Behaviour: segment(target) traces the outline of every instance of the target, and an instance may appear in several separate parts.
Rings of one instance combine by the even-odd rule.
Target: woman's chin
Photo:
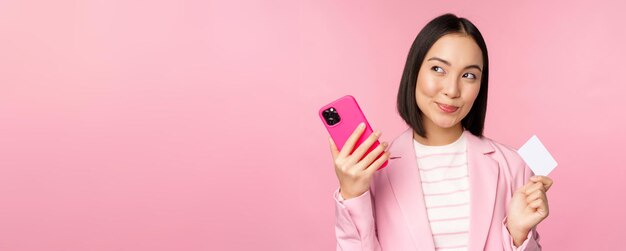
[[[455,116],[445,115],[446,114],[429,113],[433,116],[427,116],[430,121],[431,125],[432,125],[436,126],[442,129],[447,129],[451,128],[455,126],[460,122],[455,119]]]
[[[435,123],[437,126],[443,129],[448,129],[453,127],[457,124],[456,121],[437,121],[439,122]]]

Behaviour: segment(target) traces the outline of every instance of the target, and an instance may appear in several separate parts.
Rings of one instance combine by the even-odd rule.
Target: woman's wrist
[[[530,231],[531,230],[526,230],[518,229],[514,227],[512,227],[507,224],[507,229],[511,236],[513,240],[515,247],[519,247],[527,238],[528,234]]]
[[[341,196],[344,200],[352,199],[353,198],[358,197],[360,196],[352,193],[346,193],[346,190],[340,188],[340,191],[339,192]],[[362,193],[361,194],[362,196]]]

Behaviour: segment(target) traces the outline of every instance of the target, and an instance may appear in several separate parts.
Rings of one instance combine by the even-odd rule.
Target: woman
[[[513,148],[494,141],[482,135],[486,111],[488,84],[488,57],[486,45],[479,31],[469,20],[447,14],[436,18],[427,24],[417,36],[409,52],[398,94],[397,107],[401,116],[410,127],[389,145],[385,142],[364,157],[365,152],[381,136],[380,132],[373,133],[360,147],[353,147],[364,130],[357,127],[340,152],[330,139],[331,150],[340,187],[335,191],[337,250],[541,250],[536,226],[547,217],[549,211],[546,193],[553,181],[546,176],[535,176]],[[380,166],[388,160],[388,166],[377,171]]]

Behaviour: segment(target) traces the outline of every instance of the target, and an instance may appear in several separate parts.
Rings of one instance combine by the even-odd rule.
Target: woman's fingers
[[[543,203],[543,201],[539,199],[537,200],[535,200],[529,203],[529,207],[534,208],[532,209],[536,209],[540,207]]]
[[[523,191],[526,195],[526,202],[529,208],[534,209],[544,218],[548,216],[549,211],[546,192],[552,184],[552,180],[544,176],[539,177],[533,176],[529,182],[525,185]]]
[[[542,183],[545,188],[545,191],[548,191],[552,185],[553,184],[553,180],[550,178],[546,176],[537,175],[531,177],[530,180],[534,182],[538,182]]]
[[[526,190],[527,192],[528,188],[534,184],[533,182],[527,182],[527,183],[523,185],[524,186],[518,188],[515,192],[516,193],[520,193],[526,195]]]
[[[381,166],[389,159],[390,154],[389,152],[385,152],[382,156],[374,161],[365,171],[366,171],[368,175],[373,175],[378,169]]]
[[[524,192],[527,196],[535,192],[536,191],[541,191],[545,193],[545,188],[543,184],[538,182],[532,182],[531,180],[530,184],[531,185],[527,187]]]
[[[361,122],[353,132],[345,143],[340,151],[339,156],[341,157],[345,157],[349,156],[353,149],[356,143],[361,136],[365,128],[365,124]]]
[[[381,134],[382,133],[377,131],[368,136],[368,138],[359,145],[355,151],[351,154],[351,158],[354,158],[354,161],[357,162],[361,159],[370,148],[379,138]]]
[[[357,165],[361,166],[363,170],[364,169],[367,168],[371,163],[375,161],[378,156],[384,151],[387,146],[387,142],[384,142],[380,144],[369,153],[360,161],[359,161]]]
[[[532,209],[534,209],[544,217],[541,218],[544,218],[548,216],[549,212],[549,207],[546,198],[540,198],[529,203],[529,207]]]
[[[540,190],[536,190],[536,191],[532,193],[526,197],[526,202],[529,203],[538,199],[546,198],[546,196],[544,192]]]

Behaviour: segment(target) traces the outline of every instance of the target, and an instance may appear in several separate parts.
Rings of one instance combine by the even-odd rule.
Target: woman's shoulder
[[[507,167],[505,169],[509,175],[516,176],[521,175],[522,177],[526,176],[525,173],[528,172],[526,163],[525,162],[517,151],[518,149],[510,145],[506,144],[485,136],[484,135],[481,139],[491,144],[494,150],[495,151],[491,154],[493,159],[497,160],[501,165],[501,167]]]
[[[493,139],[489,137],[485,136],[482,136],[482,139],[489,142],[494,147],[496,151],[502,152],[503,154],[517,156],[519,157],[519,154],[517,152],[518,149],[512,146]]]
[[[479,136],[474,135],[465,129],[464,134],[467,136],[465,137],[472,138],[467,141],[469,144],[473,144],[473,147],[479,147],[480,151],[492,153],[492,155],[501,156],[500,158],[510,164],[524,164],[523,160],[517,152],[518,149],[506,144],[493,139],[485,135]],[[412,144],[413,136],[413,132],[411,128],[408,128],[391,141],[390,149],[401,147],[407,147]]]

